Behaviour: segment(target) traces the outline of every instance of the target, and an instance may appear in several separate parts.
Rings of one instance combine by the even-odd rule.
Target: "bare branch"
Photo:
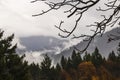
[[[61,21],[59,27],[58,26],[54,26],[56,27],[61,31],[68,34],[65,36],[66,35],[62,35],[60,34],[58,35],[64,38],[67,38],[68,37],[74,32],[78,25],[78,23],[82,17],[83,14],[87,11],[88,11],[89,7],[90,8],[99,2],[101,0],[90,0],[86,1],[80,0],[62,0],[59,2],[54,3],[56,2],[49,2],[49,0],[36,0],[32,2],[43,1],[44,1],[46,5],[47,4],[50,8],[48,10],[44,11],[42,9],[42,13],[36,14],[32,16],[39,16],[49,12],[49,11],[53,10],[57,10],[64,6],[67,6],[72,7],[68,10],[64,12],[67,13],[69,12],[70,14],[67,16],[68,18],[73,16],[74,14],[79,15],[77,20],[75,21],[75,25],[74,25],[72,30],[70,31],[65,30],[67,29],[62,29],[61,26]],[[81,6],[82,5],[84,6]]]
[[[106,29],[106,27],[113,27],[117,24],[120,23],[120,1],[118,0],[108,0],[108,3],[104,4],[106,5],[106,9],[102,9],[100,6],[98,9],[95,10],[100,11],[106,12],[108,11],[112,11],[112,12],[108,17],[105,15],[101,15],[103,18],[103,20],[96,22],[95,23],[88,26],[86,27],[95,27],[95,29],[90,31],[94,32],[93,33],[93,35],[83,35],[83,34],[79,36],[74,35],[73,33],[75,30],[78,26],[78,24],[80,21],[85,12],[86,12],[92,7],[97,4],[100,0],[61,0],[56,2],[52,1],[54,2],[50,2],[49,0],[34,0],[36,1],[32,1],[32,3],[39,1],[42,1],[49,6],[49,9],[45,11],[43,9],[42,13],[36,14],[32,16],[39,16],[49,12],[53,10],[57,10],[61,8],[62,7],[67,6],[70,8],[67,10],[63,12],[65,13],[69,13],[69,15],[67,17],[69,18],[75,15],[77,15],[77,18],[75,22],[74,26],[72,26],[72,30],[68,31],[68,30],[62,27],[61,27],[64,22],[65,21],[61,21],[59,25],[60,26],[56,26],[55,24],[55,27],[59,29],[62,32],[66,34],[67,35],[61,35],[59,32],[59,36],[63,37],[61,38],[66,38],[72,35],[73,34],[73,39],[76,38],[85,38],[84,41],[87,41],[88,44],[86,46],[83,50],[80,51],[85,51],[89,46],[92,41],[96,35],[101,35],[101,37],[104,33]],[[109,39],[112,40],[113,40],[113,38]]]

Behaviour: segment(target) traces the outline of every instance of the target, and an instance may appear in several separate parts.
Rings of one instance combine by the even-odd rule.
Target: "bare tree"
[[[60,8],[65,6],[69,6],[69,9],[63,12],[66,13],[71,13],[67,16],[68,18],[74,15],[77,15],[78,16],[76,20],[72,30],[70,31],[69,31],[66,29],[61,28],[61,27],[64,22],[65,21],[61,21],[59,25],[60,26],[54,26],[57,28],[61,31],[67,34],[68,35],[61,35],[59,32],[59,36],[63,37],[61,38],[66,38],[72,35],[73,35],[73,38],[78,38],[85,37],[85,40],[83,40],[88,42],[88,43],[84,49],[80,51],[85,51],[89,46],[92,41],[96,35],[101,35],[101,37],[104,33],[106,29],[106,27],[113,27],[117,24],[120,24],[120,0],[107,0],[108,2],[108,3],[104,5],[106,5],[106,9],[102,9],[100,6],[98,9],[96,8],[97,11],[104,11],[102,12],[112,11],[112,12],[107,18],[106,15],[101,15],[103,18],[103,20],[96,22],[95,23],[88,26],[89,27],[95,27],[92,31],[95,33],[92,35],[86,35],[80,34],[80,36],[77,36],[73,34],[73,33],[78,26],[78,23],[81,19],[85,12],[86,12],[91,8],[97,4],[99,4],[97,3],[103,0],[61,0],[57,1],[53,0],[35,0],[30,3],[33,3],[39,1],[44,1],[49,7],[49,9],[45,11],[43,9],[42,13],[36,14],[32,16],[39,16],[47,13],[52,10],[56,10],[60,9]],[[107,37],[109,37],[108,42],[111,42],[109,41],[120,39],[120,36],[114,35],[112,34]]]

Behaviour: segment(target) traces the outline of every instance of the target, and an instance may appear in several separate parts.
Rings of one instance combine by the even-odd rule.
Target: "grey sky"
[[[37,14],[37,13],[41,12],[42,9],[47,9],[46,5],[45,4],[40,2],[34,3],[30,3],[31,0],[0,0],[0,28],[2,28],[8,35],[14,33],[15,33],[15,43],[17,42],[19,44],[19,48],[20,46],[22,47],[19,43],[19,37],[23,37],[32,36],[40,35],[53,36],[58,37],[58,32],[61,32],[54,27],[55,23],[57,26],[59,22],[64,19],[65,20],[66,15],[61,12],[63,11],[59,11],[54,14],[54,12],[51,12],[42,16],[36,17],[32,17],[33,14]],[[73,23],[71,22],[70,22],[68,23]]]
[[[34,3],[30,3],[31,0],[0,0],[0,28],[2,28],[7,34],[11,33],[9,34],[15,33],[16,39],[17,42],[19,42],[19,37],[35,36],[38,35],[53,36],[58,37],[58,33],[61,32],[53,26],[56,25],[58,25],[61,20],[63,20],[65,21],[65,25],[64,23],[63,27],[68,29],[72,29],[75,19],[75,17],[70,17],[72,18],[67,19],[66,14],[63,13],[64,8],[61,9],[57,11],[52,11],[44,15],[36,17],[32,17],[33,14],[36,14],[41,12],[41,10],[46,10],[48,8],[44,3],[37,1],[39,2]],[[86,27],[85,26],[85,25],[90,24],[97,20],[98,20],[99,17],[96,16],[100,13],[93,13],[93,10],[95,11],[95,9],[92,9],[88,12],[84,14],[82,19],[80,23],[78,28],[76,29],[75,33],[76,35],[85,34],[90,34],[90,28]],[[73,41],[71,44],[75,44]]]
[[[41,2],[31,3],[29,2],[32,0],[0,0],[0,29],[1,27],[4,31],[5,29],[6,35],[8,35],[14,33],[15,33],[15,42],[17,42],[19,46],[19,48],[24,48],[24,46],[20,45],[19,42],[19,37],[37,36],[39,35],[46,36],[51,36],[58,37],[58,33],[61,32],[55,28],[54,25],[58,25],[61,20],[64,20],[65,22],[65,23],[62,27],[69,29],[71,29],[73,24],[74,24],[75,18],[76,17],[72,17],[68,19],[67,20],[66,14],[63,13],[64,8],[57,11],[52,11],[44,15],[36,17],[32,17],[33,14],[36,14],[41,12],[41,10],[44,10],[48,8],[45,4]],[[90,11],[84,14],[82,19],[80,23],[79,22],[79,26],[76,30],[75,33],[76,35],[85,34],[90,34],[90,28],[84,26],[93,23],[95,21],[100,19],[100,17],[98,17],[100,13],[96,11],[95,12],[95,8],[93,8],[89,10]],[[39,57],[38,56],[41,55],[37,52],[36,51],[34,55],[32,54],[35,58],[33,59],[38,60]],[[70,45],[66,44],[68,46],[70,46],[76,43],[76,41],[70,41],[69,44]],[[28,60],[31,59],[31,55],[27,54],[29,55],[26,57]],[[101,7],[103,2],[107,0],[100,0],[103,1],[100,3]],[[96,5],[97,8],[100,5]],[[77,41],[78,43],[78,40]]]
[[[56,33],[57,34],[53,34],[54,31],[52,31],[54,27],[51,27],[55,21],[56,19],[57,21],[57,17],[53,15],[49,16],[42,16],[38,18],[35,18],[31,16],[36,13],[40,10],[40,9],[38,5],[39,4],[32,4],[31,5],[30,0],[1,0],[0,5],[0,27],[6,30],[8,31],[6,32],[14,33],[18,36],[22,37],[26,36],[37,35],[54,35],[54,36],[58,34]],[[42,6],[44,7],[43,4]]]
[[[47,9],[46,5],[45,5],[40,2],[34,3],[30,3],[31,0],[1,0],[0,3],[0,28],[2,28],[8,32],[13,33],[14,33],[17,35],[15,36],[22,37],[34,35],[46,35],[57,36],[57,33],[60,32],[60,31],[55,28],[54,25],[58,25],[61,20],[65,20],[66,22],[67,23],[63,26],[67,26],[66,28],[70,29],[72,27],[69,25],[73,25],[73,18],[69,19],[66,18],[66,14],[63,14],[61,9],[57,12],[51,12],[42,16],[36,17],[32,17],[33,14],[37,14],[37,13],[41,12],[41,9]],[[95,18],[92,14],[85,14],[85,17],[84,17],[82,22],[81,22],[80,26],[83,26],[83,27],[80,27],[81,31],[81,33],[85,30],[87,30],[84,27],[83,25],[89,23],[91,23],[92,20],[96,20],[96,16]],[[88,20],[87,22],[85,21]]]

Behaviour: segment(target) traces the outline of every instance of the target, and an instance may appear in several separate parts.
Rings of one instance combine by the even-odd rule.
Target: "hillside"
[[[116,33],[116,32],[120,31],[120,28],[114,28],[116,29],[112,29],[112,30],[105,33],[102,37],[100,36],[96,36],[92,42],[91,43],[87,50],[88,52],[92,53],[96,46],[100,51],[100,52],[102,55],[103,56],[107,57],[108,55],[112,50],[116,52],[116,48],[118,44],[120,41],[119,40],[110,42],[109,44],[108,41],[108,35],[112,34],[119,35],[120,35],[120,34]],[[56,59],[54,60],[55,62],[55,63],[60,61],[60,58],[63,54],[65,57],[69,57],[72,53],[73,49],[74,51],[74,46],[78,48],[76,49],[82,50],[85,46],[87,42],[83,42],[83,41],[79,43],[78,44],[64,50],[60,53],[56,55],[55,55],[53,59]]]

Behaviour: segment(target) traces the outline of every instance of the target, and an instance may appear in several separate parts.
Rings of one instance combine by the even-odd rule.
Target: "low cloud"
[[[37,63],[40,64],[41,63],[43,59],[42,52],[38,51],[39,52],[35,51],[34,52],[30,51],[32,52],[25,52],[25,56],[24,60],[28,61],[29,64],[33,63],[33,62],[37,64]]]

